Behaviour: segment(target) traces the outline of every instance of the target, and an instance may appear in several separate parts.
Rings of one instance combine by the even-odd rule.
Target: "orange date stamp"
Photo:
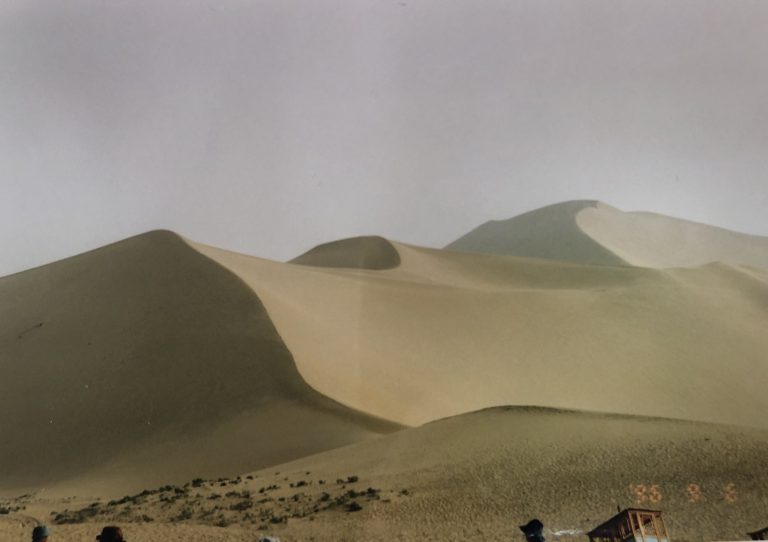
[[[664,490],[660,484],[629,484],[629,490],[637,505],[649,504],[656,504],[662,502],[664,495]],[[688,502],[693,503],[699,503],[705,498],[703,489],[700,484],[694,483],[689,483],[684,490],[684,494]],[[735,503],[738,498],[736,486],[734,483],[728,483],[721,488],[718,496],[726,503]]]

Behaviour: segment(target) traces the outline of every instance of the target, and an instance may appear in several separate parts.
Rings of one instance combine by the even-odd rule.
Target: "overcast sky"
[[[653,211],[768,236],[768,1],[532,1],[301,0],[241,1],[1,0],[0,11],[0,276],[35,266],[152,229],[169,228],[194,240],[273,259],[287,260],[319,243],[360,234],[376,234],[424,246],[443,246],[486,220],[506,218],[537,207],[569,199],[598,199],[622,209]]]

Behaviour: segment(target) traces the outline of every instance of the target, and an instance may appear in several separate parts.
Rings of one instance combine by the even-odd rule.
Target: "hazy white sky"
[[[0,19],[0,275],[38,265],[154,228],[168,228],[198,241],[274,259],[288,259],[323,241],[369,233],[426,246],[443,246],[486,220],[506,218],[540,206],[570,199],[598,199],[626,210],[649,210],[768,236],[768,1],[555,1],[275,0],[269,1],[1,0]]]

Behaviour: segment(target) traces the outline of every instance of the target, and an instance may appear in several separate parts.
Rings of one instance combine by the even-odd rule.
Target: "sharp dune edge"
[[[647,212],[624,212],[598,201],[583,200],[561,203],[538,209],[504,221],[491,221],[479,227],[446,246],[450,250],[501,254],[552,259],[598,265],[627,265],[656,268],[675,267],[693,267],[715,262],[768,268],[768,238],[735,232],[707,225]]]
[[[6,500],[27,509],[0,519],[0,540],[26,539],[34,518],[48,519],[51,511],[86,509],[96,496],[110,497],[164,484],[252,472],[249,478],[186,488],[171,500],[154,493],[115,507],[96,503],[91,521],[126,523],[132,540],[253,540],[257,527],[288,540],[523,540],[515,526],[537,515],[546,521],[548,540],[586,540],[582,532],[634,502],[630,484],[661,486],[664,500],[644,505],[665,509],[673,540],[736,539],[768,522],[768,394],[764,393],[768,375],[768,239],[645,213],[624,213],[598,202],[569,202],[482,226],[442,250],[421,248],[372,236],[324,244],[284,264],[203,245],[166,232],[153,232],[47,266],[0,279],[0,497],[31,491],[33,496]],[[92,539],[97,523],[54,526],[57,541]],[[264,498],[237,513],[240,492],[267,488]],[[361,512],[344,512],[348,489],[360,489]],[[694,504],[685,493],[690,483],[702,487],[706,498]],[[263,516],[267,510],[293,519],[272,524]],[[735,502],[722,499],[727,488],[739,488]],[[361,479],[346,485],[332,482],[354,474]],[[333,506],[315,513],[327,493]]]

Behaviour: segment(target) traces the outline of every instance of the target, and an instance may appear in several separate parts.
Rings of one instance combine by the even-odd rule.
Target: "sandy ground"
[[[97,532],[100,525],[112,522],[124,526],[129,540],[165,540],[168,534],[200,540],[255,540],[260,533],[278,536],[284,541],[378,540],[523,540],[516,526],[536,516],[545,522],[547,540],[584,540],[584,533],[615,513],[617,506],[662,509],[673,540],[744,540],[746,532],[759,528],[768,518],[768,431],[668,420],[512,407],[483,411],[444,420],[266,469],[236,479],[203,481],[181,487],[161,489],[109,503],[104,499],[91,503],[82,497],[67,503],[32,498],[26,508],[0,524],[2,540],[21,540],[19,522],[29,516],[52,521],[51,511],[70,518],[83,515],[84,525],[52,525],[58,541],[75,541]],[[354,501],[361,509],[349,511]]]

